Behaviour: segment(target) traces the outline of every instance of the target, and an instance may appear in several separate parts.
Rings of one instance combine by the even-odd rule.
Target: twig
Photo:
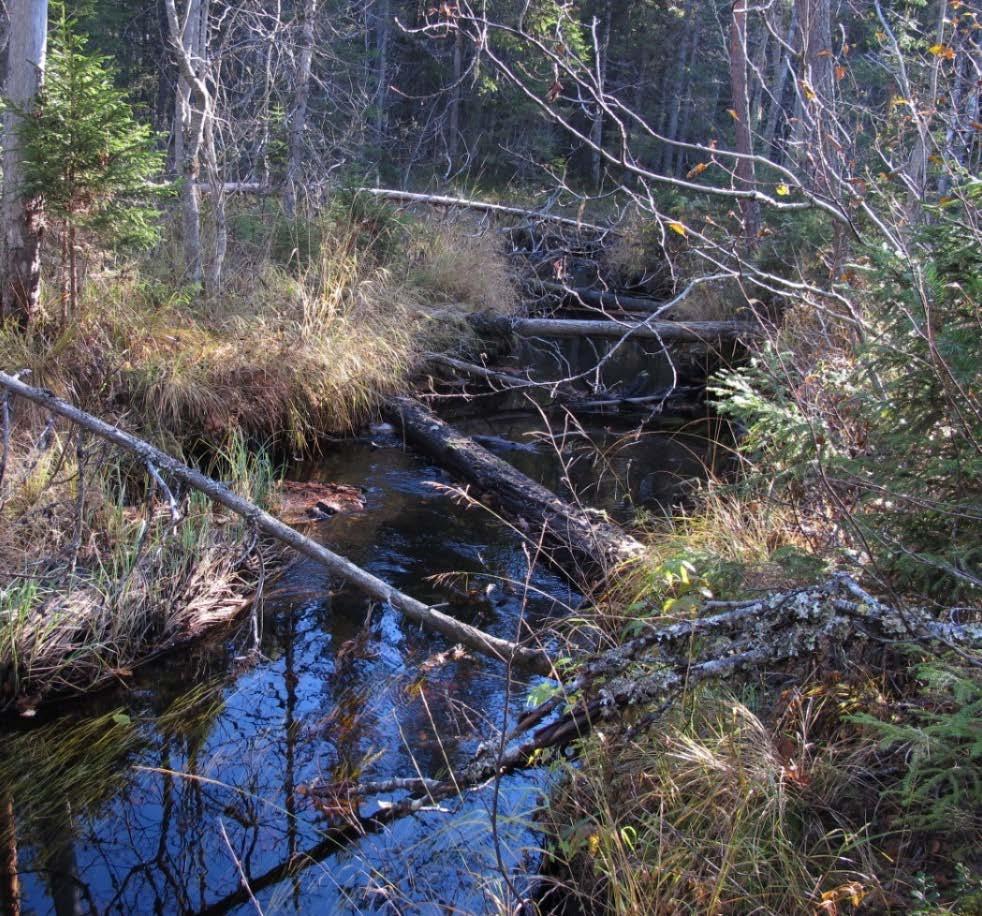
[[[250,887],[249,882],[241,863],[239,859],[236,855],[229,839],[222,819],[218,817],[219,830],[239,874],[242,885],[247,894],[249,899],[259,916],[264,916],[262,908],[255,897]]]

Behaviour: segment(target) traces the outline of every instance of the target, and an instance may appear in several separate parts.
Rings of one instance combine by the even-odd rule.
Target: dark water
[[[240,893],[239,867],[248,875],[263,912],[495,912],[508,880],[520,893],[537,867],[539,839],[530,818],[547,785],[540,774],[510,777],[502,783],[494,841],[489,788],[338,847],[323,842],[327,818],[297,788],[317,778],[443,776],[524,707],[527,684],[506,684],[501,666],[473,657],[440,659],[450,645],[349,590],[336,591],[318,566],[301,561],[273,585],[265,604],[260,656],[248,657],[249,627],[147,668],[127,688],[69,708],[69,717],[1,737],[0,765],[38,774],[38,786],[21,777],[0,791],[15,811],[25,913],[139,913],[256,912]],[[367,487],[367,507],[311,527],[319,539],[423,601],[450,602],[452,613],[506,638],[566,613],[579,597],[556,572],[529,567],[517,536],[485,512],[460,506],[446,490],[447,476],[401,448],[391,432],[379,429],[371,442],[350,443],[298,476]],[[706,458],[701,439],[652,434],[632,439],[601,428],[558,439],[529,435],[541,418],[516,414],[464,424],[503,456],[553,487],[583,489],[586,501],[623,517],[634,512],[630,496],[651,507],[670,504]],[[585,448],[589,440],[599,446],[603,458]]]

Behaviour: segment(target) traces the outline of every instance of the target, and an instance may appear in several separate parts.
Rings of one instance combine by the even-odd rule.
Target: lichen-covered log
[[[590,513],[562,499],[442,420],[421,403],[409,398],[395,398],[388,401],[386,411],[391,421],[401,427],[407,442],[432,458],[460,479],[477,487],[483,495],[491,495],[496,507],[502,511],[537,544],[542,531],[543,548],[549,559],[586,581],[602,578],[609,570],[641,552],[641,545],[614,523]]]
[[[333,798],[343,794],[350,809],[356,812],[360,799],[401,788],[421,799],[440,799],[481,784],[497,776],[537,765],[544,760],[541,751],[564,746],[589,734],[596,725],[622,717],[629,710],[648,712],[632,729],[650,726],[662,710],[684,691],[704,681],[728,677],[740,671],[774,666],[848,644],[853,650],[861,641],[918,643],[977,648],[982,644],[982,624],[960,624],[939,621],[925,610],[890,607],[862,589],[850,576],[839,574],[822,583],[745,602],[706,602],[706,608],[721,611],[711,616],[653,627],[645,634],[584,662],[577,675],[552,697],[523,717],[506,739],[484,743],[471,761],[446,782],[419,777],[395,781],[312,785],[308,793]],[[401,803],[408,812],[409,802]]]

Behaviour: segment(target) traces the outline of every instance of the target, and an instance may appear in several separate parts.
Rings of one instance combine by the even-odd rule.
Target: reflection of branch
[[[550,658],[543,652],[495,637],[406,595],[372,574],[302,534],[219,482],[193,469],[147,442],[103,421],[45,390],[26,385],[13,376],[0,371],[0,386],[30,401],[127,451],[135,454],[146,464],[150,463],[238,515],[271,537],[313,560],[332,574],[349,582],[376,599],[387,603],[408,618],[481,652],[501,660],[514,657],[517,662],[541,673],[549,673],[552,668]]]

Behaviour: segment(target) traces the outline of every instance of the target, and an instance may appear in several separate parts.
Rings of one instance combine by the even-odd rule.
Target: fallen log
[[[454,207],[510,216],[518,216],[526,219],[563,225],[582,230],[605,234],[620,235],[619,231],[611,227],[585,222],[581,220],[512,206],[456,197],[409,192],[391,189],[369,188],[359,188],[357,192],[407,203],[421,203],[433,206]]]
[[[861,639],[875,643],[906,642],[977,648],[982,644],[982,624],[960,624],[937,620],[925,610],[892,608],[865,591],[849,575],[839,574],[824,583],[743,602],[706,602],[707,609],[726,608],[714,616],[653,627],[649,632],[587,661],[578,668],[578,676],[524,717],[505,740],[485,741],[468,764],[443,782],[421,777],[399,780],[399,787],[419,798],[438,799],[475,787],[505,774],[541,765],[546,759],[541,752],[587,737],[596,725],[616,719],[628,711],[655,710],[631,729],[650,727],[674,698],[701,682],[727,677],[742,670],[783,663],[822,652],[826,648]],[[361,799],[393,789],[391,782],[316,783],[307,788],[310,795],[337,798],[342,792],[349,808],[356,812]],[[561,710],[556,719],[529,732],[544,719]],[[649,661],[646,669],[637,669],[639,661]],[[657,656],[648,657],[649,650],[657,650]]]
[[[667,342],[716,345],[726,342],[740,342],[763,337],[766,330],[758,323],[746,321],[715,321],[681,322],[661,320],[634,322],[525,318],[508,318],[483,314],[474,316],[473,322],[478,330],[500,334],[513,333],[526,337],[564,338],[569,337],[596,337],[620,340],[631,338]]]
[[[393,398],[387,402],[385,411],[391,421],[402,429],[406,440],[463,480],[494,496],[497,505],[521,527],[544,532],[549,559],[569,571],[571,560],[576,566],[573,572],[586,572],[588,578],[604,577],[615,566],[637,555],[642,549],[640,544],[616,525],[562,499],[468,437],[461,434],[419,402],[409,398]]]
[[[5,372],[0,372],[0,385],[13,394],[28,400],[137,456],[150,474],[159,481],[161,471],[208,496],[212,500],[240,516],[260,531],[315,561],[333,575],[350,583],[372,598],[391,605],[408,619],[483,653],[504,661],[511,661],[543,674],[552,671],[551,661],[544,652],[498,638],[456,619],[405,594],[348,560],[302,534],[215,480],[191,468],[142,439],[113,426],[59,398],[50,391],[29,386]]]
[[[582,305],[605,310],[651,313],[664,311],[670,306],[663,301],[633,296],[612,291],[602,291],[570,287],[551,281],[542,281],[539,285],[545,290]]]

